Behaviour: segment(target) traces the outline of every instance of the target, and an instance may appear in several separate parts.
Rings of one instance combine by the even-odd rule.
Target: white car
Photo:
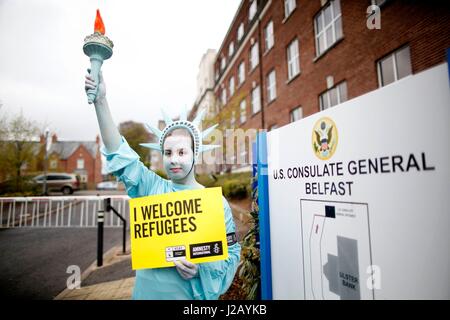
[[[97,184],[96,189],[99,190],[118,190],[118,182],[116,181],[105,181]]]

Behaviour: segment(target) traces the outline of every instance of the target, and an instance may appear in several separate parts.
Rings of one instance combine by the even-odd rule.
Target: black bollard
[[[104,221],[104,210],[99,210],[98,213],[97,217],[98,229],[98,239],[97,258],[97,266],[100,267],[103,265],[103,231],[104,225],[103,227]]]

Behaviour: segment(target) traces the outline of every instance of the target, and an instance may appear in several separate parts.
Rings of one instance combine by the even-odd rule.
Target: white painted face
[[[194,154],[192,150],[192,139],[188,136],[177,135],[175,136],[169,136],[165,139],[164,144],[163,164],[168,176],[172,181],[176,182],[181,180],[188,176],[189,173],[193,171],[192,167],[193,163]]]

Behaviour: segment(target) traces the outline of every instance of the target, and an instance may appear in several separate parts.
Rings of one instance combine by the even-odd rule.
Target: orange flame
[[[104,35],[105,33],[105,28],[104,24],[100,15],[100,11],[97,9],[95,22],[94,31],[100,33]]]

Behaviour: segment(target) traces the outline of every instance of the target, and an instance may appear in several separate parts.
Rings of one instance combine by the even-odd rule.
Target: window
[[[245,122],[246,122],[246,101],[244,98],[240,103],[240,122],[241,124]]]
[[[343,36],[342,29],[341,15],[340,0],[335,0],[330,2],[327,6],[323,8],[319,14],[315,18],[315,27],[316,49],[316,55],[319,56],[329,48],[333,44]]]
[[[299,54],[298,41],[299,40],[295,39],[289,45],[287,49],[287,53],[288,75],[288,80],[290,80],[300,73],[300,69]]]
[[[77,169],[84,169],[84,159],[80,158],[82,159],[77,159]]]
[[[241,85],[245,80],[245,65],[244,61],[242,61],[239,66],[238,69],[238,77],[239,85]]]
[[[285,18],[289,17],[296,7],[296,0],[284,0]]]
[[[273,70],[268,74],[267,79],[267,92],[268,102],[269,102],[273,101],[276,97],[276,77],[275,70]]]
[[[346,82],[343,82],[321,94],[319,98],[320,108],[321,111],[343,102],[347,100],[347,87]]]
[[[238,41],[241,41],[244,34],[244,24],[242,23],[240,23],[239,28],[238,26],[237,37]]]
[[[265,48],[266,52],[270,50],[273,47],[274,43],[274,36],[273,27],[273,23],[274,22],[270,21],[265,28],[264,32],[265,38]]]
[[[253,19],[255,16],[257,9],[257,0],[253,0],[250,6],[249,11],[249,21],[253,20]]]
[[[226,91],[225,87],[222,91],[221,97],[221,101],[223,106],[226,105],[226,99],[227,99],[226,95]]]
[[[229,85],[229,90],[230,98],[234,93],[235,87],[235,83],[234,76],[230,78]]]
[[[50,159],[50,169],[56,169],[57,167],[58,161],[56,159],[52,159],[51,161]]]
[[[412,74],[412,71],[410,55],[410,50],[409,46],[400,48],[393,53],[386,57],[380,60],[377,64],[379,83],[380,87],[389,84],[398,80],[404,77]]]
[[[255,114],[261,110],[260,90],[260,89],[259,85],[252,90],[252,114]]]
[[[225,69],[226,65],[226,59],[227,58],[223,57],[221,59],[221,70],[223,71]]]
[[[290,122],[294,122],[303,118],[303,112],[302,107],[298,107],[290,111]]]
[[[251,48],[250,61],[250,69],[252,70],[258,65],[259,61],[259,57],[258,42],[255,42]]]
[[[230,58],[234,53],[234,43],[233,41],[229,44],[229,47],[228,54]]]

